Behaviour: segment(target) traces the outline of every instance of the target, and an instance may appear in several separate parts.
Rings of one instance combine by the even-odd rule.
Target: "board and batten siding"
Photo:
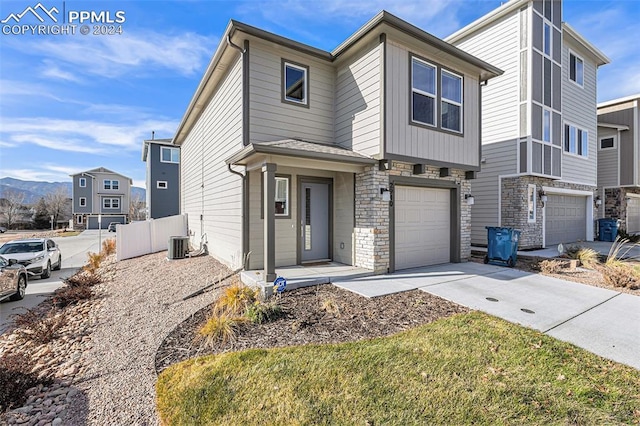
[[[305,141],[334,144],[334,111],[335,71],[330,63],[303,55],[291,49],[266,43],[254,38],[250,38],[249,60],[250,78],[249,86],[250,100],[250,142],[276,141],[286,139],[301,139]],[[308,107],[282,102],[282,59],[309,67],[308,76]]]
[[[491,25],[480,30],[476,33],[454,44],[459,48],[503,70],[503,74],[490,80],[486,86],[482,87],[482,144],[503,141],[519,137],[519,54],[520,50],[519,25],[519,11],[514,11]]]
[[[338,70],[336,80],[336,110],[335,139],[337,144],[345,148],[371,156],[378,155],[381,151],[381,74],[382,62],[381,58],[382,46],[379,42],[366,51],[362,55]]]
[[[209,253],[228,265],[237,266],[241,264],[242,250],[242,182],[240,177],[229,172],[224,160],[243,147],[242,138],[242,62],[239,57],[223,78],[203,112],[183,142],[181,150],[181,212],[188,215],[189,230],[194,234],[190,243],[198,249],[202,235],[206,234]]]
[[[588,157],[585,157],[569,154],[563,150],[562,169],[562,180],[590,185],[596,185],[597,175],[597,158],[598,154],[597,145],[597,98],[596,94],[597,80],[597,65],[592,61],[575,46],[567,43],[565,38],[562,50],[562,106],[563,128],[563,143],[564,141],[564,124],[571,124],[587,131],[589,136]],[[569,57],[570,51],[582,58],[584,62],[584,68],[583,88],[569,79]]]
[[[500,175],[514,175],[517,171],[517,140],[508,140],[484,145],[482,155],[487,161],[481,165],[481,170],[478,174],[476,179],[471,180],[471,192],[476,200],[471,209],[471,244],[476,245],[487,245],[487,233],[486,226],[498,226],[500,204],[499,195]]]
[[[597,186],[600,188],[618,186],[618,150],[619,146],[618,131],[614,129],[604,128],[598,128],[598,144],[600,139],[601,138],[612,137],[616,138],[615,147],[598,151],[597,168],[598,172],[597,177]]]
[[[479,86],[478,77],[459,71],[445,63],[441,63],[441,58],[434,58],[422,52],[411,49],[411,52],[463,75],[464,79],[463,100],[463,135],[429,129],[422,126],[410,125],[410,98],[411,88],[409,79],[410,71],[410,49],[388,39],[387,46],[386,91],[387,95],[386,102],[387,119],[386,134],[386,153],[462,165],[479,166]]]

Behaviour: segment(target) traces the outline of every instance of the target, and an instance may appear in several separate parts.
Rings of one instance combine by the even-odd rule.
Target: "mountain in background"
[[[72,182],[53,182],[25,181],[8,177],[0,178],[0,198],[3,198],[4,193],[9,190],[25,194],[24,204],[35,204],[43,197],[50,193],[57,191],[61,187],[67,191],[69,198],[71,197]],[[146,189],[138,187],[131,187],[131,195],[134,200],[137,196],[141,200],[146,200]]]

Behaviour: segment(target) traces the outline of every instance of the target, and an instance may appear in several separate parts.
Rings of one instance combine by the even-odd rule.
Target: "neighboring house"
[[[128,222],[130,197],[132,181],[129,178],[102,167],[72,175],[72,195],[73,203],[72,208],[74,228],[79,229],[100,229],[99,218],[101,218],[101,228],[106,230],[110,222],[115,222],[124,224]]]
[[[639,110],[640,94],[598,104],[598,193],[602,202],[599,212],[599,217],[613,218],[621,220],[621,229],[630,234],[640,234],[640,127]]]
[[[147,219],[155,219],[180,214],[180,148],[171,144],[171,139],[152,139],[143,141],[142,161],[146,162],[146,197]]]
[[[482,169],[471,185],[476,202],[472,209],[472,244],[487,245],[487,226],[503,226],[521,229],[520,248],[536,248],[583,240],[593,240],[597,165],[596,81],[598,67],[609,62],[608,58],[562,20],[562,4],[560,0],[512,0],[448,37],[447,41],[505,71],[503,75],[490,81],[482,90]]]
[[[372,270],[378,273],[431,264],[464,261],[470,256],[470,207],[467,201],[471,181],[480,168],[480,86],[501,71],[383,10],[331,53],[231,20],[172,141],[181,148],[181,212],[187,214],[194,244],[207,243],[209,253],[228,264],[239,265],[249,252],[248,268],[264,270],[267,281],[273,280],[275,266],[298,265],[331,260]]]

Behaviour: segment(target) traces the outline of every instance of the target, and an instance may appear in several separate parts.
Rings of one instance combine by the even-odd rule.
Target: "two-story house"
[[[248,252],[250,269],[264,269],[266,280],[273,280],[275,266],[298,265],[331,260],[368,269],[378,273],[432,264],[463,261],[470,256],[470,183],[480,168],[480,87],[502,71],[383,10],[330,53],[236,21],[231,20],[171,143],[181,147],[181,212],[187,214],[195,246],[207,242],[209,253],[229,264],[238,264]]]
[[[72,175],[72,197],[73,201],[72,208],[74,228],[79,229],[106,229],[111,221],[124,224],[128,222],[130,198],[132,179],[102,167]],[[98,223],[101,218],[101,225]]]
[[[146,197],[147,219],[155,219],[180,214],[180,147],[171,144],[171,139],[153,139],[143,141],[142,159],[146,164]]]
[[[613,218],[621,221],[620,228],[629,234],[640,234],[640,124],[639,111],[640,95],[635,95],[598,104],[598,192],[601,202],[599,217]]]
[[[562,20],[562,0],[511,0],[445,39],[460,48],[503,69],[505,73],[482,88],[482,169],[470,187],[476,201],[472,209],[472,241],[474,245],[487,245],[487,226],[506,226],[521,230],[520,248],[535,248],[582,240],[593,240],[596,202],[597,156],[596,80],[598,67],[610,61],[606,56]]]

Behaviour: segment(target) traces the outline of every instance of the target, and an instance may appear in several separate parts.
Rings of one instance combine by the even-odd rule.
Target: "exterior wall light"
[[[475,204],[475,200],[474,196],[470,194],[466,194],[465,197],[466,203],[471,206]]]
[[[599,195],[595,197],[594,203],[596,207],[600,207],[602,204],[602,200],[600,196]]]
[[[539,196],[543,206],[544,208],[548,200],[548,197],[544,191],[545,190],[540,190],[539,192]]]
[[[380,188],[380,192],[382,197],[382,201],[387,202],[391,201],[391,193],[389,189],[387,188]]]

